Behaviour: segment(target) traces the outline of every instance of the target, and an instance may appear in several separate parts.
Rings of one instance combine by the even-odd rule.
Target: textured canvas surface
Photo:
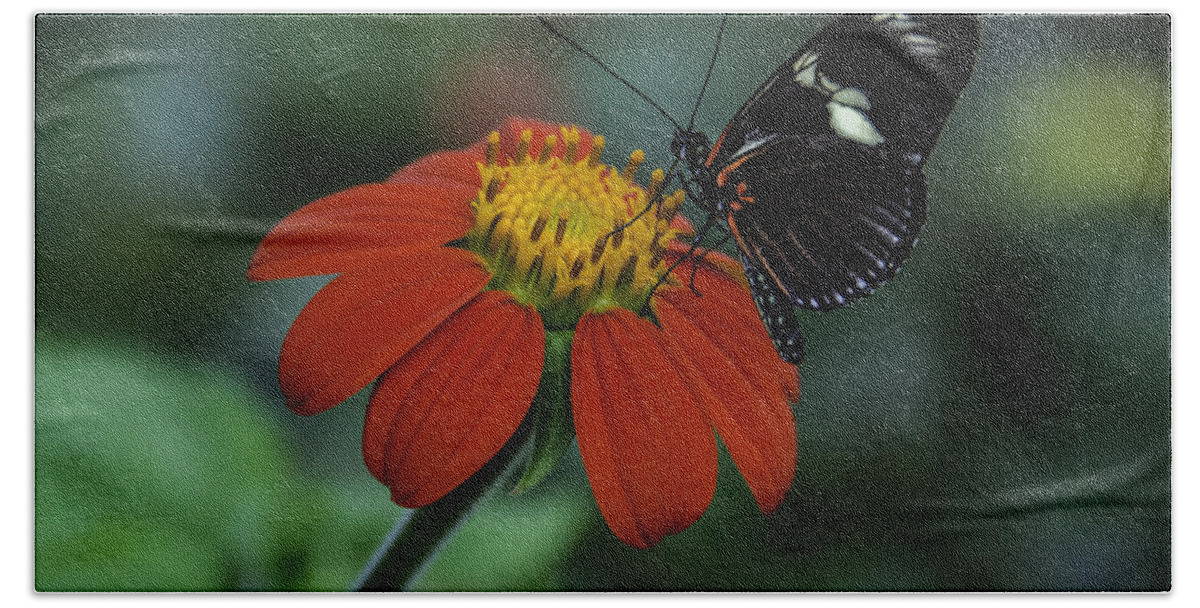
[[[1171,589],[1171,18],[1165,15],[982,15],[975,69],[924,167],[929,217],[903,272],[865,300],[837,311],[794,313],[807,343],[793,412],[795,473],[773,513],[765,516],[724,431],[717,448],[715,494],[697,521],[644,550],[630,545],[597,504],[597,473],[570,433],[544,438],[565,448],[540,464],[541,482],[522,494],[490,491],[406,585],[410,590],[441,591],[1162,591]],[[35,581],[39,591],[315,591],[350,589],[405,509],[393,503],[362,455],[369,387],[328,411],[304,418],[289,411],[277,369],[287,330],[329,275],[254,283],[245,276],[259,241],[285,216],[325,196],[380,181],[423,156],[473,145],[513,116],[576,125],[607,138],[602,161],[620,168],[634,149],[646,151],[645,169],[671,166],[672,125],[645,100],[526,15],[42,15],[35,19]],[[551,23],[682,122],[691,114],[712,56],[720,15],[551,16]],[[733,15],[729,20],[694,126],[713,137],[772,72],[836,15]],[[636,370],[658,369],[650,352],[625,357]],[[699,227],[705,217],[693,200],[680,211]],[[732,239],[721,250],[737,259]]]

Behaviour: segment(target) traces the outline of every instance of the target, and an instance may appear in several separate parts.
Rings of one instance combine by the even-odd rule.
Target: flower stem
[[[444,497],[425,507],[405,512],[374,554],[353,586],[352,591],[403,591],[432,560],[470,511],[498,482],[524,444],[528,432],[526,424],[522,424],[515,434],[496,455],[476,473]]]

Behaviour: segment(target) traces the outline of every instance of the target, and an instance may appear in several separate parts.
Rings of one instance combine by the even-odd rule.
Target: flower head
[[[592,136],[589,146],[577,128],[561,129],[563,149],[556,154],[559,136],[547,134],[538,149],[532,151],[533,130],[523,130],[513,158],[501,158],[500,133],[493,133],[487,140],[486,162],[480,167],[480,182],[484,185],[472,205],[477,219],[468,235],[467,247],[480,254],[492,274],[491,288],[509,292],[519,301],[539,309],[548,327],[573,328],[585,311],[601,311],[613,307],[640,308],[665,270],[667,247],[679,230],[670,224],[684,198],[681,190],[665,198],[656,212],[635,216],[662,189],[663,171],[655,171],[648,191],[631,181],[645,155],[635,151],[623,172],[598,162],[604,138]]]
[[[280,386],[290,409],[309,416],[338,404],[378,378],[369,403],[363,441],[365,463],[402,507],[420,507],[439,499],[482,467],[510,438],[527,414],[542,379],[549,333],[569,332],[570,407],[584,465],[602,515],[621,541],[644,548],[690,525],[705,511],[715,491],[719,433],[764,513],[774,511],[791,485],[796,457],[794,421],[788,404],[799,396],[796,369],[780,360],[759,320],[737,264],[719,253],[681,263],[661,286],[659,279],[687,250],[675,237],[691,228],[678,212],[683,192],[662,196],[663,174],[657,170],[644,190],[633,181],[644,156],[636,151],[622,170],[598,162],[604,139],[577,128],[511,119],[497,133],[465,149],[430,155],[398,171],[387,182],[360,186],[323,198],[287,216],[263,240],[250,263],[249,278],[267,280],[312,275],[336,275],[302,310],[286,336],[280,354]],[[653,320],[638,315],[648,301]],[[650,200],[654,210],[638,216]]]

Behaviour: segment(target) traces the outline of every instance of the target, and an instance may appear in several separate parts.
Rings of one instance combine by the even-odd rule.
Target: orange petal
[[[709,252],[699,266],[697,273],[697,287],[703,295],[706,290],[698,288],[700,284],[712,282],[711,287],[722,294],[718,297],[727,303],[720,307],[706,307],[708,316],[723,316],[723,323],[729,323],[728,327],[737,328],[733,338],[744,338],[748,344],[765,344],[766,349],[775,355],[771,357],[763,355],[760,360],[761,366],[750,371],[764,383],[778,382],[790,403],[799,400],[799,379],[796,367],[780,359],[775,351],[750,294],[742,265],[726,255],[716,252]],[[688,289],[693,264],[690,260],[676,267],[673,273],[680,285],[663,288],[656,293],[664,293],[670,290]],[[689,246],[676,242],[669,244],[666,262],[670,266],[687,252]],[[692,306],[704,307],[703,297],[700,302],[692,302]],[[719,325],[715,330],[723,329]]]
[[[571,355],[573,411],[581,456],[599,508],[608,525],[623,542],[643,549],[657,544],[663,536],[683,530],[701,516],[711,501],[716,486],[717,454],[714,432],[675,369],[667,364],[656,326],[624,309],[614,309],[600,314],[586,313],[576,329]]]
[[[771,513],[778,507],[792,483],[796,462],[796,429],[788,398],[787,383],[760,373],[761,369],[776,370],[794,379],[797,375],[794,367],[779,368],[777,354],[760,323],[753,305],[743,302],[744,291],[733,278],[702,262],[696,276],[696,286],[704,296],[698,298],[688,287],[661,290],[656,297],[655,312],[663,328],[664,344],[671,360],[684,371],[690,389],[697,400],[703,404],[709,420],[713,423],[764,513]],[[680,266],[690,273],[692,262]],[[754,331],[747,329],[748,325],[757,326]]]
[[[672,219],[670,223],[671,228],[678,231],[683,235],[688,236],[694,235],[696,232],[695,228],[691,221],[681,213],[677,213]],[[676,241],[671,241],[674,243],[683,244]]]
[[[683,369],[693,396],[703,404],[709,419],[713,423],[763,512],[774,512],[791,486],[796,464],[796,422],[779,385],[768,385],[766,390],[755,383],[746,367],[760,365],[744,342],[728,341],[728,336],[712,336],[700,329],[700,325],[673,304],[677,297],[696,297],[675,289],[673,294],[666,295],[655,309],[659,316],[667,352],[676,366]]]
[[[411,248],[392,252],[384,265],[367,267],[337,277],[318,292],[299,314],[285,338],[280,355],[280,385],[290,408],[302,415],[318,414],[351,396],[390,367],[449,316],[482,290],[490,277],[475,254],[452,248]]]
[[[474,214],[468,202],[477,192],[464,186],[451,187],[422,184],[369,184],[356,187],[325,197],[288,215],[266,235],[251,260],[248,276],[253,280],[270,280],[303,276],[340,273],[381,260],[389,249],[419,245],[440,245],[464,236],[474,224]]]
[[[544,358],[545,335],[540,316],[534,309],[518,303],[506,292],[491,291],[480,294],[447,320],[387,372],[372,396],[364,431],[363,456],[372,474],[391,489],[393,502],[405,507],[418,508],[437,500],[475,473],[500,450],[522,421],[536,392]]]
[[[740,262],[720,252],[710,251],[701,263],[701,270],[718,272],[727,275],[736,280],[748,291],[749,286],[744,276],[744,268]],[[675,263],[678,259],[684,257],[690,249],[690,244],[676,239],[668,243],[668,252],[665,258],[668,266]],[[686,280],[690,278],[691,266],[684,274],[678,267],[672,272],[675,276]]]
[[[486,140],[461,150],[438,152],[426,156],[402,168],[389,177],[386,183],[422,183],[464,188],[476,193],[481,187],[480,173],[477,164],[485,161]]]

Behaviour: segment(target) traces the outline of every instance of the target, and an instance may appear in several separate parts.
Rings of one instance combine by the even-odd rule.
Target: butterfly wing
[[[750,258],[742,255],[742,261],[752,297],[767,330],[781,359],[792,364],[801,364],[805,361],[804,338],[793,310],[793,304],[771,279],[766,271]]]
[[[825,311],[855,302],[894,276],[910,253],[926,218],[925,180],[922,167],[971,74],[979,43],[977,18],[965,15],[845,16],[822,30],[774,72],[737,113],[714,146],[708,159],[730,226],[750,270],[764,273],[796,306]]]
[[[914,247],[926,218],[925,180],[920,165],[880,150],[832,137],[824,141],[810,140],[809,146],[777,145],[755,163],[747,163],[742,173],[754,186],[744,191],[743,198],[750,199],[726,217],[741,253],[758,272],[762,272],[789,296],[790,304],[823,312],[853,303],[896,275]]]

